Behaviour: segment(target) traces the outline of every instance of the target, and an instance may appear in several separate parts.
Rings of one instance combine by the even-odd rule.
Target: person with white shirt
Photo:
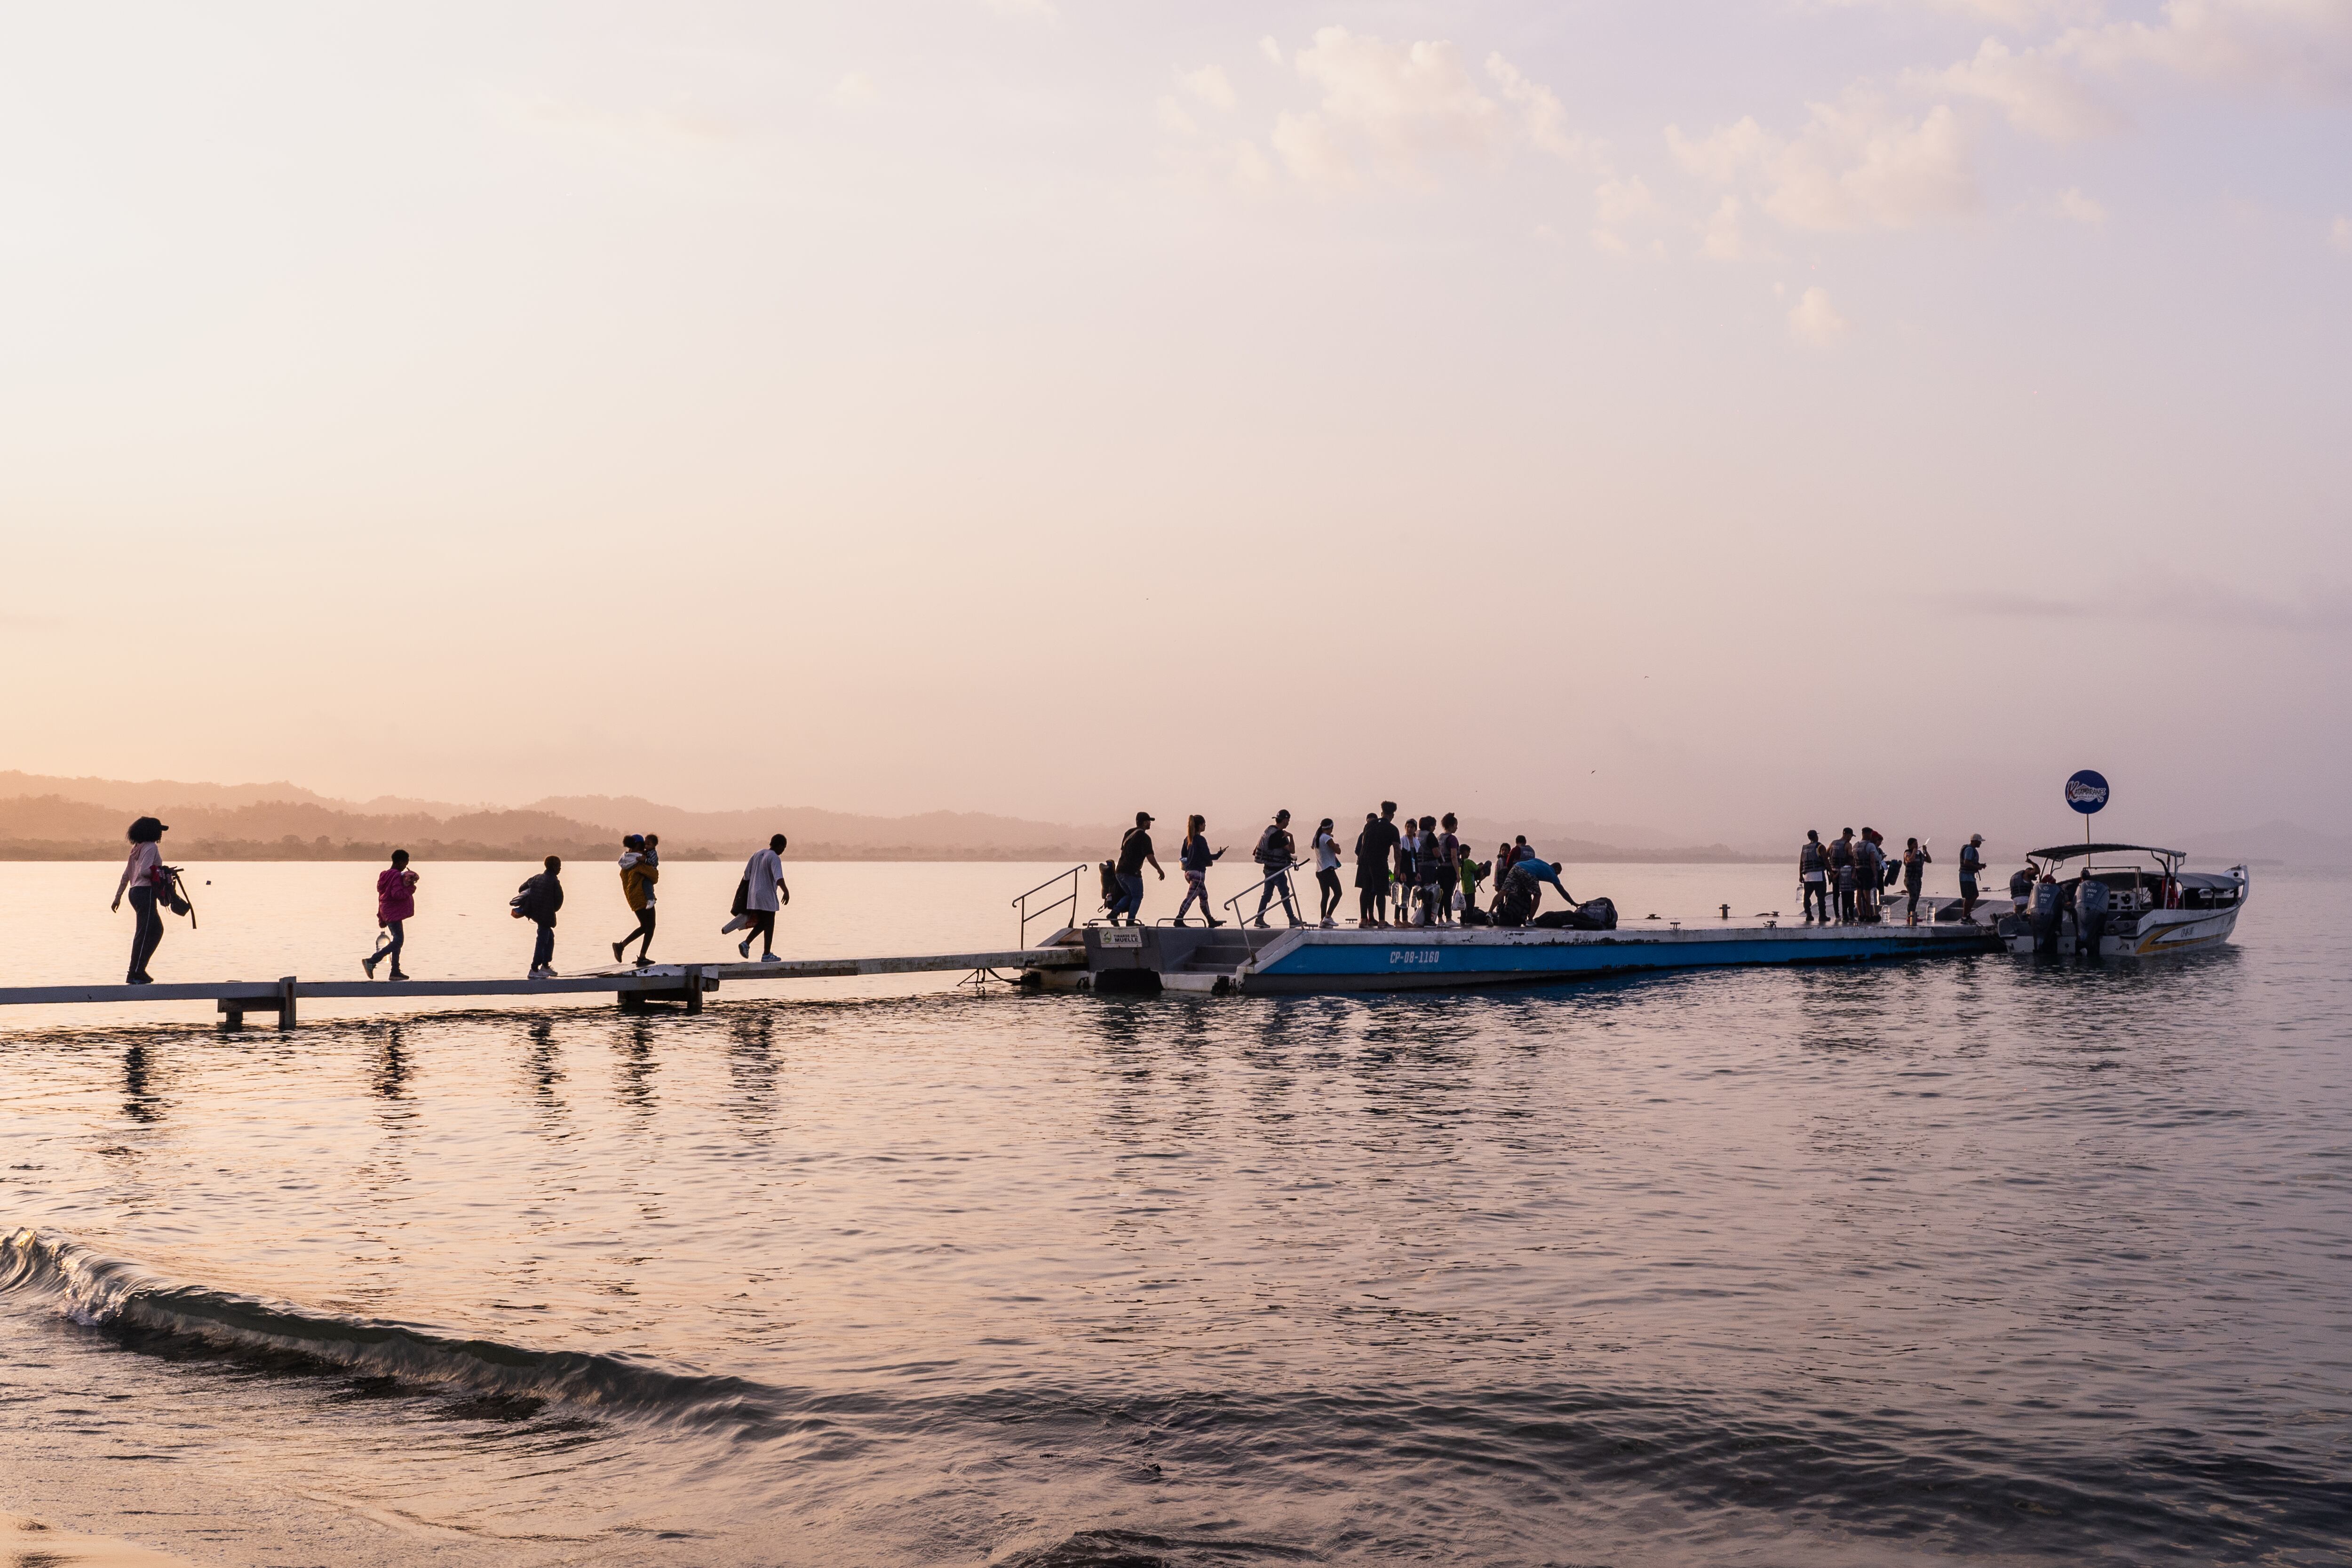
[[[774,929],[777,913],[791,900],[780,856],[787,846],[786,835],[775,834],[767,848],[755,852],[746,863],[743,921],[751,931],[739,945],[739,954],[749,960],[753,939],[761,939],[762,949],[760,962],[773,961]]]
[[[1323,930],[1335,927],[1335,912],[1343,897],[1339,871],[1342,858],[1333,833],[1334,820],[1328,817],[1321,820],[1312,838],[1312,849],[1316,858],[1316,873],[1320,900],[1319,924]]]

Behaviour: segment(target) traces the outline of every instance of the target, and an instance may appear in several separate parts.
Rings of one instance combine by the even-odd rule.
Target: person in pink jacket
[[[379,928],[383,933],[374,952],[362,962],[368,979],[373,979],[377,964],[390,961],[389,982],[407,981],[400,962],[404,941],[404,921],[415,914],[414,892],[420,875],[409,868],[410,855],[403,848],[392,852],[390,867],[380,873],[377,881]]]

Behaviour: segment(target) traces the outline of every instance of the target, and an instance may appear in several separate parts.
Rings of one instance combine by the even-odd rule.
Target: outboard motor
[[[2099,957],[2101,939],[2106,931],[2111,896],[2109,888],[2103,882],[2086,878],[2080,883],[2076,904],[2078,933],[2078,951],[2091,957]]]
[[[2055,952],[2062,909],[2062,895],[2055,882],[2044,880],[2036,884],[2029,908],[2028,919],[2035,939],[2035,952],[2042,953]]]

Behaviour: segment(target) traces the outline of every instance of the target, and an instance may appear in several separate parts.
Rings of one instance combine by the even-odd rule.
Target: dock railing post
[[[291,975],[280,978],[278,1027],[282,1030],[291,1029],[297,1025],[297,978]]]

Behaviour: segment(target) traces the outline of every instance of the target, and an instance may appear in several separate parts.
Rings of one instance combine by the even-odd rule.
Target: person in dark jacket
[[[1401,835],[1392,820],[1397,809],[1395,802],[1383,802],[1380,815],[1368,814],[1363,830],[1355,840],[1356,883],[1360,895],[1360,928],[1385,929],[1391,855]]]
[[[1295,840],[1287,826],[1291,816],[1286,809],[1277,811],[1272,823],[1263,832],[1253,857],[1264,868],[1265,875],[1254,923],[1258,929],[1265,929],[1266,909],[1277,894],[1290,926],[1301,924],[1294,900],[1288,872],[1297,862]]]
[[[1959,887],[1963,903],[1962,920],[1972,921],[1974,909],[1979,899],[1979,879],[1983,863],[1982,852],[1983,836],[1979,833],[1973,835],[1959,853]]]
[[[551,855],[545,858],[543,871],[523,881],[511,906],[517,918],[530,920],[538,928],[532,961],[527,979],[555,978],[551,965],[557,914],[564,899],[560,878],[561,858]]]
[[[1188,889],[1172,923],[1178,926],[1187,925],[1186,916],[1197,899],[1205,923],[1213,929],[1224,923],[1213,917],[1205,887],[1205,872],[1226,852],[1224,848],[1211,850],[1205,840],[1205,817],[1196,813],[1188,817],[1187,833],[1180,847],[1180,866],[1185,876]]]
[[[1162,881],[1166,875],[1157,860],[1149,829],[1156,819],[1148,812],[1136,813],[1136,826],[1123,836],[1114,868],[1120,898],[1109,909],[1110,924],[1117,925],[1123,911],[1130,927],[1140,924],[1139,913],[1144,889],[1140,870],[1147,862]]]

